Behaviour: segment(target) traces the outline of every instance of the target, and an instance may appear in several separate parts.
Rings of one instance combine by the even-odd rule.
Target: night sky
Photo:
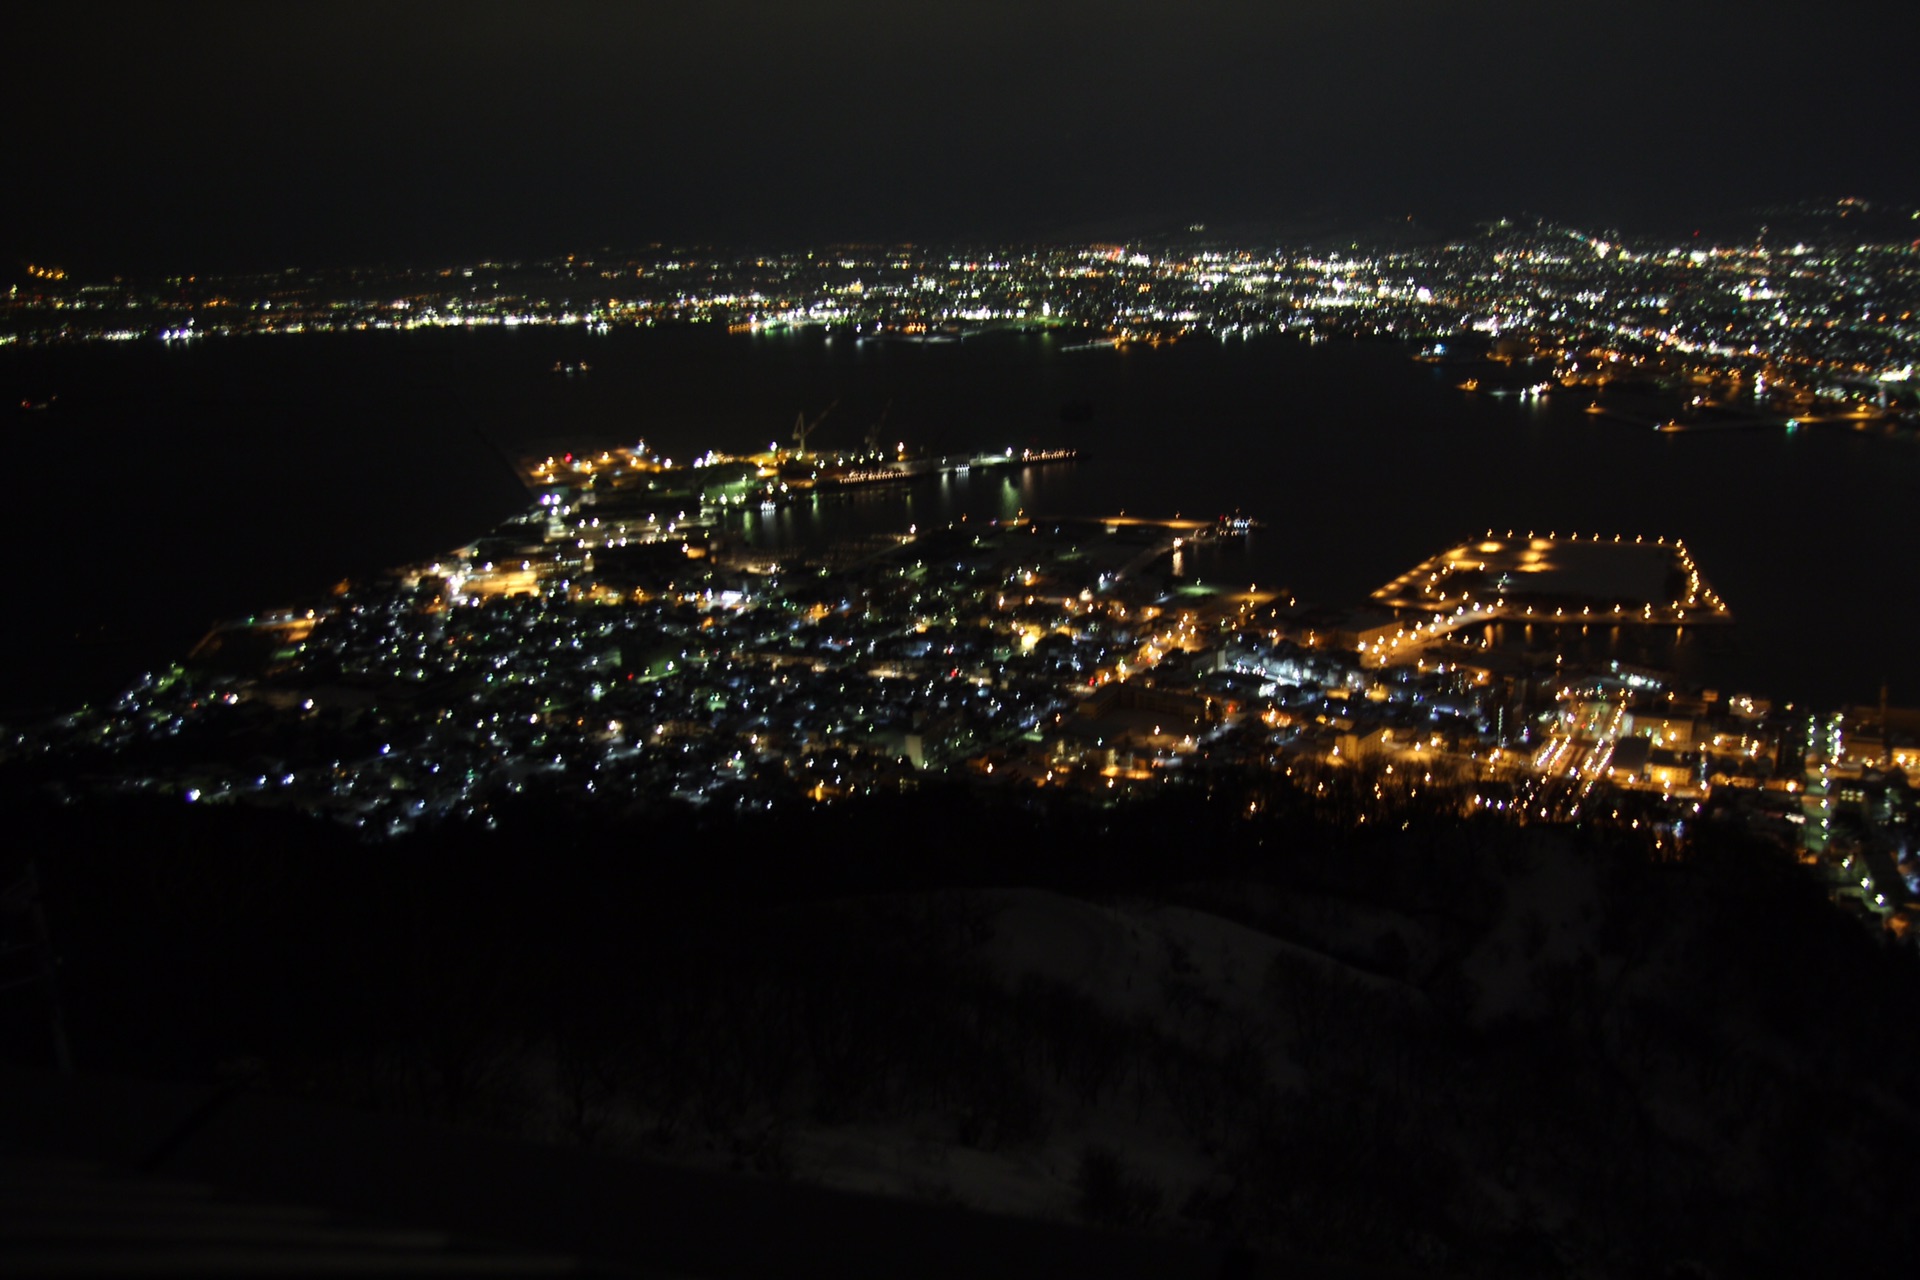
[[[876,3],[869,0],[618,4],[457,2],[108,4],[14,2],[0,18],[0,106],[8,123],[0,258],[56,262],[90,274],[528,256],[647,241],[782,244],[843,239],[1128,235],[1192,222],[1285,229],[1412,214],[1431,224],[1528,211],[1631,228],[1801,197],[1920,198],[1910,42],[1859,3],[1442,3],[1437,0]]]

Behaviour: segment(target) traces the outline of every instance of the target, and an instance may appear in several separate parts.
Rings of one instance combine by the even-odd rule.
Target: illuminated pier
[[[1488,530],[1481,540],[1456,546],[1424,561],[1372,593],[1373,602],[1393,612],[1406,626],[1376,643],[1375,662],[1392,662],[1463,628],[1493,621],[1563,625],[1683,626],[1732,622],[1731,612],[1706,581],[1682,540],[1638,535]]]

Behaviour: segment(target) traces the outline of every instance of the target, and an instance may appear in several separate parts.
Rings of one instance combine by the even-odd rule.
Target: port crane
[[[882,438],[882,432],[891,409],[892,402],[889,398],[879,417],[868,430],[865,436],[865,442],[869,454],[878,454],[880,450],[880,442]]]
[[[803,410],[797,415],[792,437],[797,445],[796,454],[805,455],[807,451],[807,441],[811,434],[831,413],[839,402],[837,398],[824,410],[809,422]]]

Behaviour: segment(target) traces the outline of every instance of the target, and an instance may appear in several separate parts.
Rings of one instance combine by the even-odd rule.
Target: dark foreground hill
[[[17,848],[32,849],[62,959],[62,993],[77,1058],[91,1069],[324,1103],[705,1170],[1136,1231],[1284,1256],[1476,1276],[1892,1272],[1912,1246],[1908,1207],[1920,1126],[1920,977],[1911,953],[1888,949],[1778,853],[1710,828],[1667,860],[1620,834],[1410,818],[1404,830],[1369,839],[1273,808],[1250,820],[1237,799],[1178,796],[1127,810],[1031,810],[936,791],[902,799],[748,818],[678,813],[617,822],[528,809],[491,832],[449,831],[377,847],[297,819],[173,806],[14,811]],[[0,1011],[16,1061],[40,1055],[39,1009],[17,999]]]

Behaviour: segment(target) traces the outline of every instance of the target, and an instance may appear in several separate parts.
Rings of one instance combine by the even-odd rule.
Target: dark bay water
[[[550,447],[590,448],[639,439],[675,458],[786,442],[796,413],[834,408],[813,436],[816,448],[855,447],[884,412],[886,436],[932,452],[1061,443],[1084,450],[1079,463],[1018,471],[982,471],[748,518],[744,536],[768,544],[1012,514],[1211,514],[1239,508],[1268,526],[1218,569],[1330,603],[1354,601],[1424,556],[1488,528],[1682,536],[1739,620],[1732,640],[1701,656],[1701,674],[1729,688],[1829,703],[1874,698],[1884,678],[1897,701],[1920,701],[1920,669],[1911,655],[1920,602],[1898,538],[1920,475],[1920,442],[1833,430],[1664,436],[1589,417],[1580,398],[1525,402],[1456,392],[1461,373],[1414,364],[1398,346],[1268,338],[1132,350],[1066,351],[1059,335],[999,334],[954,345],[865,344],[815,333],[735,337],[700,328],[593,334],[543,329],[437,334],[351,334],[0,352],[13,492],[6,523],[15,566],[0,706],[56,703],[106,692],[132,672],[181,654],[214,618],[302,598],[343,576],[434,554],[464,541],[524,502],[504,457]],[[590,363],[586,378],[555,376],[556,360]],[[46,412],[11,407],[56,395]]]

